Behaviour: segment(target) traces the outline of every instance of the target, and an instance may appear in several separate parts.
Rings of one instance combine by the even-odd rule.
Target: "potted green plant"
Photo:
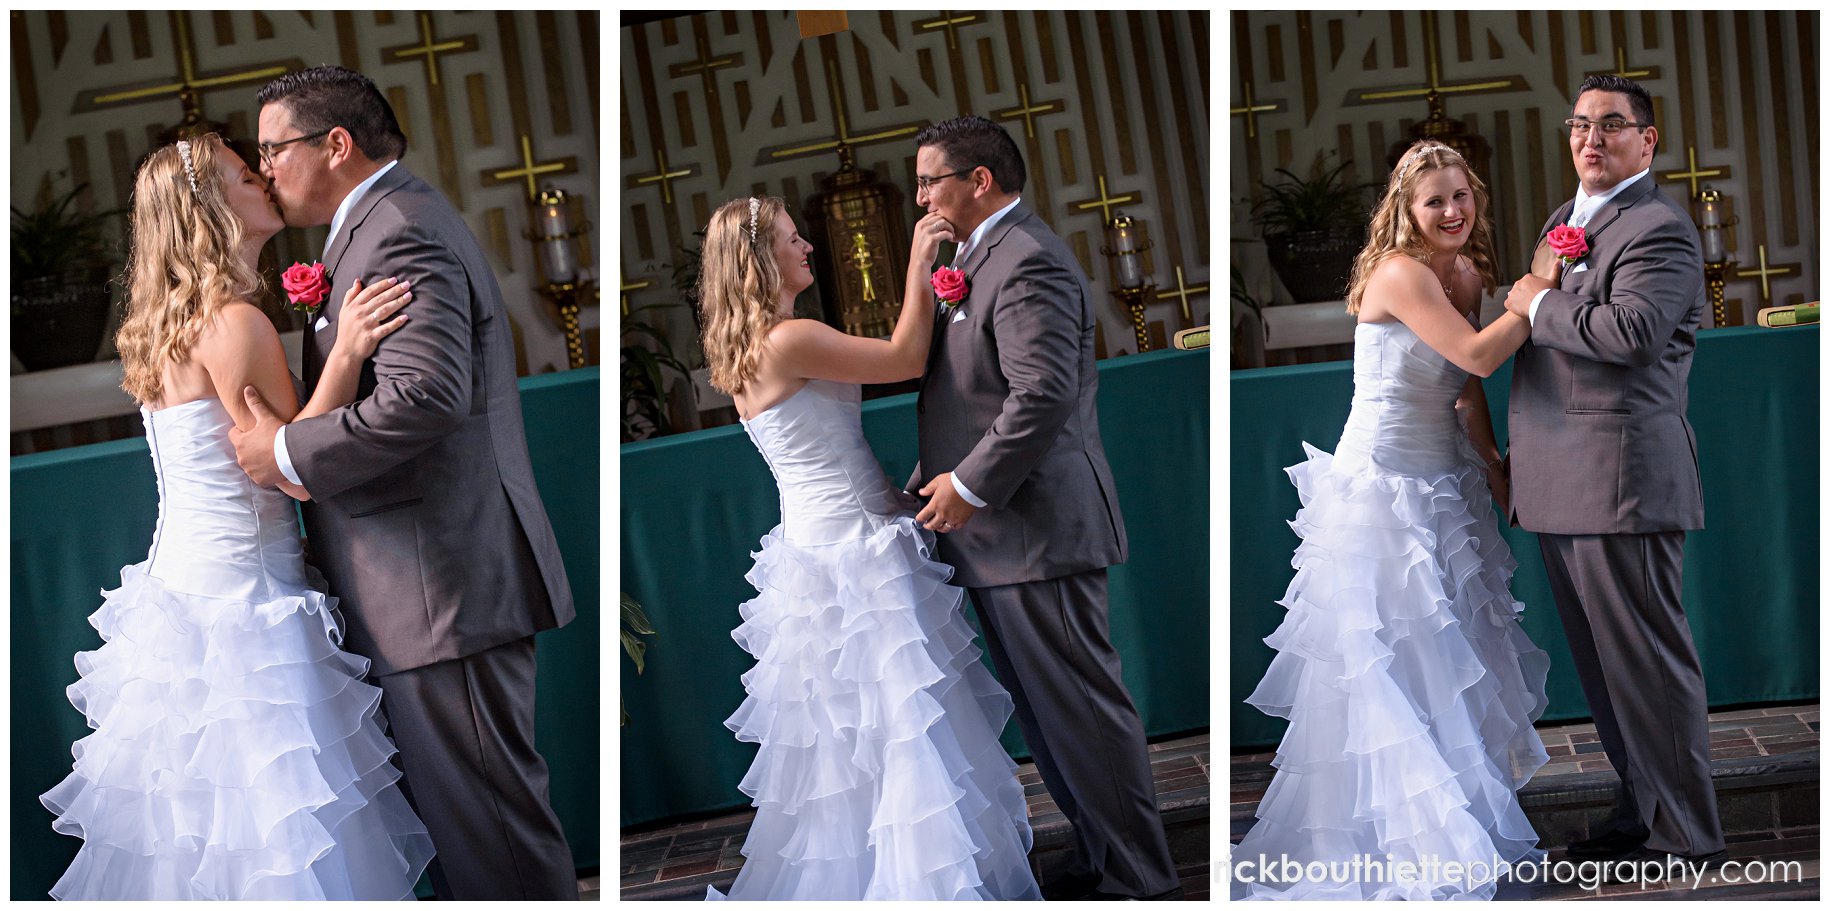
[[[628,593],[621,593],[621,641],[624,651],[631,660],[637,675],[644,671],[647,645],[640,637],[657,635],[639,604]],[[628,724],[628,713],[618,700],[621,717],[620,726]]]
[[[110,224],[122,210],[114,209],[92,213],[82,211],[76,202],[88,185],[83,183],[60,195],[50,196],[55,177],[48,179],[37,206],[27,211],[13,205],[11,243],[12,351],[29,370],[41,370],[94,360],[110,317],[109,280],[118,267],[117,251],[122,235]]]
[[[1367,211],[1367,192],[1373,185],[1348,181],[1344,175],[1351,162],[1344,160],[1332,168],[1325,168],[1325,156],[1318,155],[1307,180],[1282,167],[1275,172],[1283,177],[1276,183],[1262,182],[1265,194],[1253,207],[1252,217],[1263,235],[1271,265],[1297,303],[1343,299],[1354,258],[1364,245]]]

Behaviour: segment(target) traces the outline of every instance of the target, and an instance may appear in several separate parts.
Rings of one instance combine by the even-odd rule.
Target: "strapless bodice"
[[[148,573],[162,580],[167,590],[258,602],[268,601],[305,586],[300,533],[292,499],[280,491],[256,486],[240,468],[227,433],[234,424],[219,400],[210,397],[142,413],[159,488],[159,516],[149,557]]]
[[[893,488],[865,439],[861,425],[861,387],[855,385],[810,379],[801,390],[742,424],[776,478],[781,500],[784,539],[796,545],[816,545],[868,537],[902,511]]]
[[[1407,325],[1394,321],[1357,324],[1354,339],[1354,393],[1351,411],[1335,454],[1336,467],[1358,473],[1420,475],[1448,471],[1475,456],[1454,406],[1469,375],[1427,345]]]

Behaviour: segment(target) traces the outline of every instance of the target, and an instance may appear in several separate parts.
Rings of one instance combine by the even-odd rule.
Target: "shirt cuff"
[[[284,477],[290,482],[301,487],[304,486],[290,460],[285,440],[286,427],[280,427],[276,434],[274,442],[274,455],[277,466]]]
[[[1548,291],[1553,289],[1546,288],[1535,295],[1530,303],[1528,310],[1528,323],[1535,326],[1535,316],[1541,303]]]
[[[972,493],[955,472],[949,475],[952,483],[959,495],[970,504],[976,508],[984,508],[988,503]]]

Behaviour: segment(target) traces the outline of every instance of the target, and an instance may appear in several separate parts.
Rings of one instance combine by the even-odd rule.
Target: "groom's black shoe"
[[[1613,830],[1591,839],[1572,841],[1567,845],[1566,853],[1571,860],[1613,860],[1623,858],[1640,849],[1650,834],[1646,832],[1626,832]]]
[[[1089,874],[1077,874],[1063,877],[1041,886],[1041,891],[1045,901],[1062,901],[1094,898],[1097,894],[1097,887],[1101,880],[1100,876]]]

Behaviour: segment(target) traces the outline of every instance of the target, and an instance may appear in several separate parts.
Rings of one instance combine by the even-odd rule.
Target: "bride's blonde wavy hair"
[[[701,341],[710,372],[710,385],[728,394],[739,394],[755,377],[770,330],[782,320],[776,306],[784,282],[774,257],[777,216],[786,211],[786,203],[778,197],[747,197],[727,202],[711,215],[703,245],[698,292],[703,328]]]
[[[127,312],[115,340],[125,370],[122,388],[140,403],[157,403],[163,391],[163,372],[166,365],[186,363],[202,331],[227,303],[255,300],[262,290],[261,278],[238,254],[244,236],[242,222],[228,203],[218,167],[227,150],[220,137],[213,133],[188,141],[188,162],[176,143],[152,152],[136,175],[131,212],[131,244],[124,280],[128,293]]]
[[[1357,315],[1366,283],[1375,269],[1391,256],[1405,255],[1427,265],[1432,251],[1410,211],[1418,183],[1424,175],[1443,168],[1460,168],[1467,178],[1476,205],[1473,223],[1467,242],[1460,251],[1474,265],[1488,294],[1498,289],[1486,186],[1457,151],[1438,142],[1423,139],[1410,147],[1394,169],[1384,193],[1373,214],[1365,247],[1356,257],[1350,279],[1346,312]]]

